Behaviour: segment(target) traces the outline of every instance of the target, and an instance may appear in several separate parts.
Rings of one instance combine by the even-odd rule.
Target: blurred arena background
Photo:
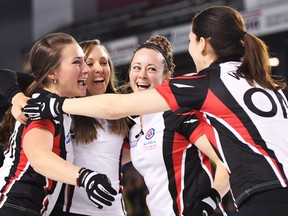
[[[59,0],[0,0],[0,68],[7,68],[25,72],[30,70],[26,63],[29,51],[34,42],[48,33],[61,31],[71,34],[79,41],[86,39],[99,38],[108,49],[118,72],[119,80],[126,81],[127,77],[128,62],[136,46],[152,35],[158,34],[166,36],[172,43],[174,48],[176,68],[176,75],[194,71],[194,64],[187,50],[188,46],[188,35],[192,17],[201,10],[211,5],[230,5],[241,12],[245,20],[248,32],[257,35],[266,42],[270,49],[271,57],[272,72],[282,76],[287,80],[288,62],[288,0],[282,0]],[[140,175],[134,170],[132,165],[128,164],[123,168],[124,176],[123,182],[126,189],[126,204],[130,216],[141,216],[149,215],[145,205],[145,197],[147,191]],[[230,197],[228,197],[226,206],[228,215],[236,215]]]
[[[229,5],[239,10],[245,18],[248,32],[253,33],[260,37],[269,45],[272,56],[277,58],[272,72],[283,75],[286,79],[288,66],[287,60],[288,46],[288,0],[116,0],[107,0],[103,1],[97,0],[51,0],[47,1],[41,0],[0,0],[0,58],[0,68],[9,68],[17,70],[25,70],[27,54],[33,42],[48,33],[58,31],[70,33],[78,40],[94,38],[100,39],[109,50],[115,65],[119,71],[120,78],[125,79],[128,64],[132,52],[136,46],[151,35],[162,34],[169,38],[174,47],[176,67],[176,74],[193,71],[193,63],[187,51],[188,43],[188,33],[192,17],[203,8],[212,5]]]

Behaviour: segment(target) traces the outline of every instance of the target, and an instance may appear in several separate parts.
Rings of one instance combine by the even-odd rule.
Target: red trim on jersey
[[[162,97],[163,97],[170,107],[172,111],[174,111],[179,108],[179,106],[176,100],[174,93],[173,93],[169,84],[170,84],[170,80],[168,80],[163,83],[155,88]],[[177,77],[178,81],[180,79],[189,79],[193,78],[197,79],[198,78],[205,77],[205,75],[201,75],[193,74],[195,75],[185,76],[181,76]]]
[[[26,171],[23,169],[27,168],[28,158],[27,158],[23,148],[23,139],[26,133],[30,130],[37,127],[38,128],[43,128],[53,132],[53,134],[55,130],[54,126],[51,121],[47,119],[48,120],[35,121],[31,122],[27,127],[25,126],[21,135],[21,148],[19,161],[18,165],[16,169],[15,176],[12,178],[10,178],[9,182],[6,186],[5,191],[4,189],[3,194],[6,194],[10,189],[15,181],[16,180],[20,178],[22,173]]]
[[[130,146],[129,141],[125,139],[123,143],[123,147],[130,150]]]
[[[71,193],[72,188],[70,187],[74,187],[74,186],[67,184],[66,187],[67,185],[66,190],[67,190],[65,194],[66,195],[66,199],[65,198],[64,202],[66,201],[66,204],[64,204],[66,207],[67,208],[63,211],[67,212],[71,212],[70,211],[72,200],[73,195]]]
[[[32,121],[28,126],[24,128],[21,138],[21,145],[22,149],[23,149],[23,142],[22,144],[23,138],[27,132],[34,128],[40,128],[45,129],[49,131],[54,135],[52,151],[53,152],[59,156],[60,156],[60,135],[59,133],[56,137],[55,134],[55,127],[53,123],[50,119],[46,119],[42,120]],[[44,189],[46,192],[46,194],[48,194],[50,190],[54,187],[53,182],[54,181],[49,178],[46,178],[47,183]],[[46,209],[48,202],[47,196],[44,200],[44,205]],[[27,159],[26,156],[25,154],[25,158]],[[23,152],[24,155],[24,151],[22,150]]]
[[[49,200],[48,197],[45,197],[43,201],[43,206],[42,204],[43,208],[41,210],[41,214],[42,214],[46,211],[49,204]]]
[[[194,74],[183,76],[185,75],[179,76],[177,76],[177,79],[185,79],[198,78],[205,77],[205,75],[201,75],[194,73]]]
[[[4,196],[2,196],[3,195],[5,195],[9,192],[13,185],[15,181],[21,178],[23,172],[25,172],[25,167],[27,166],[28,160],[22,148],[21,152],[20,153],[19,161],[18,165],[16,169],[17,171],[15,173],[14,177],[11,177],[9,180],[9,184],[8,182],[5,186],[5,189],[3,191],[1,197],[1,201],[5,200],[4,199]]]
[[[199,121],[202,128],[202,129],[208,138],[209,140],[217,150],[219,150],[217,144],[216,140],[216,136],[214,132],[213,127],[210,127],[212,126],[208,124],[205,118],[202,113],[201,113],[197,111],[196,113],[195,111],[195,114],[197,117]]]
[[[52,151],[57,155],[60,156],[61,150],[60,144],[61,144],[60,142],[61,136],[60,134],[54,137],[54,143]]]
[[[173,151],[173,157],[172,155],[173,160],[173,164],[175,176],[175,183],[177,192],[177,196],[176,201],[179,211],[178,215],[179,214],[180,216],[182,211],[181,208],[181,194],[180,194],[182,190],[182,177],[183,173],[182,172],[183,152],[187,149],[187,145],[189,145],[189,142],[185,139],[183,139],[183,136],[176,132],[174,135],[173,146],[172,153]],[[186,140],[186,145],[184,145],[185,143]],[[181,141],[182,139],[183,141],[183,142]]]
[[[207,94],[206,100],[204,102],[202,108],[205,112],[210,113],[225,120],[225,122],[233,127],[241,136],[245,141],[257,149],[262,155],[267,157],[271,159],[273,161],[274,167],[275,167],[282,178],[284,180],[283,176],[275,160],[269,156],[269,155],[262,147],[262,146],[255,143],[253,139],[250,135],[246,128],[242,123],[238,117],[224,104],[218,99],[216,95],[215,95],[209,90]],[[206,108],[206,104],[209,104],[217,104],[218,105],[213,107],[213,111]],[[204,132],[208,135],[209,134],[210,135],[214,134],[212,127],[210,125],[210,130]],[[216,144],[216,141],[214,138],[213,143]],[[224,112],[226,116],[222,116]],[[209,127],[205,127],[206,131]],[[209,135],[209,139],[211,138],[211,135],[210,137]],[[215,138],[215,136],[212,136],[213,137]]]
[[[208,175],[213,179],[211,163],[209,158],[202,152],[199,149],[198,151],[200,152],[202,159],[202,167],[205,166],[209,171],[210,172],[206,174]],[[197,140],[197,139],[203,135],[204,135],[204,131],[202,125],[199,125],[193,132],[190,137],[189,140],[194,144]]]
[[[55,134],[55,128],[53,123],[49,119],[45,119],[45,120],[34,121],[30,123],[28,127],[24,129],[22,136],[22,140],[23,138],[23,137],[27,132],[33,128],[39,128],[46,129],[51,132],[54,136],[53,145],[52,151],[57,155],[60,156],[61,149],[60,146],[60,141],[61,137],[59,133],[56,137]],[[49,183],[52,183],[52,181],[51,179]]]
[[[189,139],[190,142],[194,144],[199,138],[200,137],[204,134],[204,131],[201,125],[199,125],[193,132],[190,136]]]
[[[22,140],[24,136],[28,131],[29,131],[34,128],[40,128],[49,130],[54,136],[55,132],[55,129],[54,124],[50,121],[52,120],[46,119],[42,120],[32,121],[28,126],[24,128],[22,135]]]
[[[203,130],[202,126],[199,125],[192,133],[189,138],[189,140],[191,143],[195,143],[197,139],[203,135],[204,134],[204,130]],[[195,114],[195,112],[193,111],[188,111],[190,112],[178,113],[178,115],[185,116],[191,116]]]
[[[209,173],[206,174],[208,175],[212,178],[210,179],[214,179],[212,170],[211,162],[209,158],[210,157],[207,157],[204,153],[199,150],[200,153],[202,158],[202,168],[204,165],[207,169],[208,171],[209,169]]]
[[[195,112],[194,111],[190,111],[190,112],[181,113],[182,116],[190,116],[194,114]]]
[[[253,139],[250,135],[246,128],[242,123],[238,117],[223,103],[209,90],[207,94],[206,100],[204,102],[202,108],[205,112],[213,114],[216,118],[219,117],[222,119],[224,119],[227,124],[231,125],[242,137],[245,141],[251,144],[255,147],[264,155],[268,156],[267,152],[264,151],[262,147],[256,144]],[[206,104],[210,104],[211,108],[211,104],[215,104],[212,111],[206,108]],[[223,116],[223,113],[225,113],[225,116]]]
[[[169,80],[166,81],[162,84],[160,85],[155,88],[158,92],[166,101],[170,107],[172,111],[175,111],[178,107],[179,109],[179,107],[176,100],[175,96],[171,90],[170,86],[169,85]]]

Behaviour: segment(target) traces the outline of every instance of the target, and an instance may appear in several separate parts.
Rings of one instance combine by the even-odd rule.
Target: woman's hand
[[[27,97],[22,93],[17,93],[12,99],[12,105],[11,112],[14,118],[18,121],[23,124],[26,124],[27,118],[22,111],[25,105],[27,105],[27,101],[29,100],[29,97]]]
[[[56,94],[52,94],[48,97],[44,96],[45,97],[42,97],[38,95],[32,96],[33,98],[28,100],[27,102],[28,104],[24,107],[23,111],[26,116],[29,116],[30,120],[31,120],[50,119],[54,118],[65,113],[62,109],[62,108],[64,101],[67,97],[60,97]]]

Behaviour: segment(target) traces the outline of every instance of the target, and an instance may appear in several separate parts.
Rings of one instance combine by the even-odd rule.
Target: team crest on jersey
[[[152,137],[153,139],[153,137],[155,134],[155,129],[154,128],[150,128],[146,134],[145,137],[146,140],[150,140]]]
[[[149,151],[155,149],[156,149],[157,144],[156,140],[151,139],[153,138],[155,134],[155,130],[154,128],[150,128],[147,132],[145,136],[145,139],[148,140],[144,142],[143,145],[143,151]]]

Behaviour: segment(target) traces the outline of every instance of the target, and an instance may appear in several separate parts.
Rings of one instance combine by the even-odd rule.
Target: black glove
[[[37,120],[50,118],[54,118],[60,115],[65,113],[62,109],[63,104],[66,97],[60,97],[53,93],[51,97],[39,97],[28,100],[27,105],[23,108],[23,113],[32,120]]]
[[[109,179],[106,175],[98,173],[94,171],[88,169],[84,169],[80,174],[78,180],[78,186],[80,187],[84,187],[86,190],[88,197],[90,200],[97,208],[102,209],[103,205],[110,206],[112,205],[112,203],[115,199],[113,196],[117,195],[117,191],[113,188],[112,189],[111,183]]]
[[[221,201],[221,197],[217,191],[213,188],[212,188],[204,194],[201,195],[196,198],[195,199],[191,204],[190,210],[189,211],[191,216],[213,216],[222,215],[224,214],[220,214],[215,211]]]

